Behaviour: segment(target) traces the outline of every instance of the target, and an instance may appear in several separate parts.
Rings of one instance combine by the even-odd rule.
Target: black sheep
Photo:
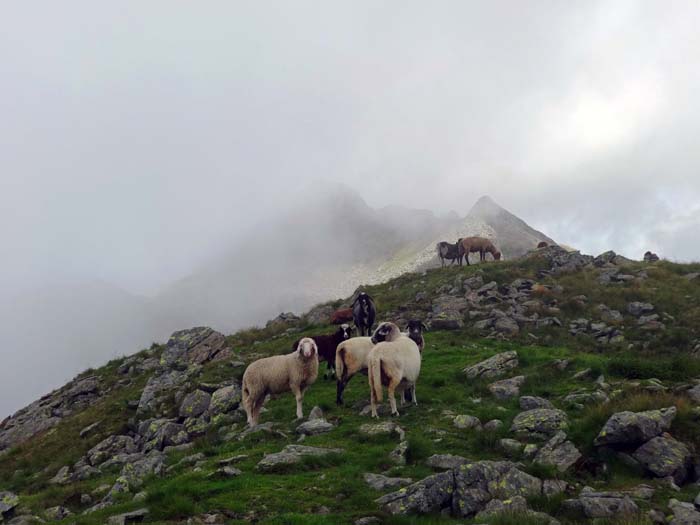
[[[366,292],[360,292],[358,296],[353,303],[352,307],[354,323],[359,332],[360,336],[370,336],[376,316],[376,308],[373,300]]]

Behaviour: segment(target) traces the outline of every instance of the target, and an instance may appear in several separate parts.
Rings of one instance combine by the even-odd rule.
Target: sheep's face
[[[342,325],[341,325],[338,331],[339,334],[343,340],[346,340],[352,337],[353,329],[348,324],[344,324]]]
[[[407,330],[411,338],[419,338],[422,334],[423,330],[427,330],[426,326],[422,322],[418,320],[412,320],[408,322]]]
[[[369,295],[363,292],[361,293],[360,293],[358,297],[358,301],[361,307],[362,311],[366,314],[369,312],[370,308],[371,299]]]
[[[494,254],[494,259],[497,260],[501,260],[501,256],[502,256],[500,251],[496,251]]]
[[[305,359],[312,359],[317,353],[317,346],[314,340],[310,338],[303,338],[299,343],[297,348],[301,356]]]
[[[392,338],[395,331],[399,331],[393,323],[385,322],[381,323],[375,331],[371,338],[372,343],[375,344],[385,341],[388,339]]]

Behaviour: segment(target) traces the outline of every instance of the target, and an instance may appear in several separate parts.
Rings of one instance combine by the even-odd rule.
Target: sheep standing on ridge
[[[290,391],[296,396],[296,418],[303,418],[303,410],[302,405],[305,390],[316,381],[318,370],[318,350],[313,338],[302,338],[299,343],[296,350],[289,354],[273,356],[256,360],[248,366],[243,376],[242,385],[242,403],[247,415],[247,422],[252,427],[257,426],[260,411],[268,394],[278,394]]]
[[[441,267],[445,268],[445,260],[447,259],[453,261],[449,264],[451,265],[458,261],[461,266],[461,262],[463,254],[460,253],[459,246],[462,240],[460,237],[455,244],[451,244],[445,241],[438,242],[436,246],[436,251],[441,261]]]
[[[491,253],[495,261],[496,260],[500,260],[502,255],[501,253],[490,240],[482,237],[468,237],[461,240],[458,247],[460,256],[464,256],[466,260],[467,266],[469,266],[469,253],[480,253],[480,262],[485,262],[485,253]],[[461,264],[461,257],[460,259],[460,266]]]
[[[327,370],[324,374],[324,378],[331,376],[335,376],[336,358],[336,350],[338,345],[342,342],[351,338],[353,330],[348,324],[342,324],[333,334],[327,334],[310,336],[315,342],[317,346],[319,361],[327,361]],[[292,346],[292,350],[296,349],[300,340],[296,340]]]
[[[358,296],[353,303],[352,308],[354,322],[361,336],[371,335],[372,327],[375,321],[376,315],[376,308],[373,300],[366,292],[360,292]]]
[[[418,347],[414,341],[401,333],[398,327],[393,323],[386,322],[379,325],[371,339],[375,344],[368,356],[368,377],[370,388],[372,417],[378,417],[377,410],[377,402],[382,400],[383,386],[387,386],[388,394],[392,415],[399,415],[394,394],[395,390],[399,388],[401,392],[401,400],[403,405],[403,391],[407,388],[412,388],[412,400],[417,406],[417,401],[415,393],[415,384],[420,373],[421,357]]]

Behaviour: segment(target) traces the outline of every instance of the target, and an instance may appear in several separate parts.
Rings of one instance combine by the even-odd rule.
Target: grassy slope
[[[198,440],[195,451],[205,452],[208,462],[200,474],[183,467],[167,478],[150,480],[146,487],[152,522],[172,523],[204,511],[228,511],[234,524],[254,517],[262,523],[351,523],[354,518],[374,514],[382,516],[373,500],[380,495],[366,486],[361,476],[366,471],[421,479],[432,472],[422,461],[432,453],[453,453],[476,459],[503,457],[495,448],[496,439],[508,436],[509,423],[518,412],[517,400],[498,403],[489,395],[484,382],[466,382],[460,369],[501,351],[515,349],[522,358],[518,373],[528,376],[520,394],[543,395],[562,408],[561,397],[575,389],[590,387],[591,379],[574,381],[572,373],[588,367],[625,390],[613,403],[568,413],[572,420],[571,436],[581,450],[591,451],[591,440],[613,411],[677,405],[680,413],[672,432],[700,446],[700,426],[687,400],[670,394],[649,395],[622,380],[655,377],[670,383],[700,376],[700,365],[686,354],[700,327],[700,285],[683,279],[681,274],[700,270],[700,266],[662,263],[647,268],[650,277],[645,282],[601,287],[592,271],[541,281],[547,284],[561,283],[565,291],[557,298],[564,327],[538,332],[537,345],[525,334],[512,342],[487,341],[471,330],[427,333],[423,368],[417,391],[420,406],[404,408],[398,422],[406,429],[411,451],[409,465],[393,468],[387,457],[398,441],[394,439],[365,440],[358,433],[358,427],[369,420],[357,414],[368,394],[365,376],[355,377],[346,391],[346,407],[335,408],[335,383],[319,379],[306,396],[305,409],[319,404],[336,428],[328,434],[308,438],[303,444],[344,448],[346,453],[287,473],[259,474],[254,469],[262,454],[279,451],[286,443],[295,441],[294,402],[290,395],[271,401],[261,421],[275,421],[291,438],[250,436],[242,441],[222,442],[215,432]],[[91,408],[0,458],[0,488],[20,491],[24,505],[39,513],[45,507],[62,504],[80,512],[79,495],[114,480],[116,473],[65,487],[52,487],[46,483],[63,464],[71,464],[99,440],[124,428],[133,414],[126,409],[126,401],[137,397],[148,376],[144,375],[123,386],[115,384],[111,394]],[[568,320],[580,317],[595,319],[594,308],[599,302],[624,311],[627,301],[647,299],[676,319],[661,336],[638,332],[627,317],[624,347],[597,349],[591,339],[567,335]],[[470,275],[480,271],[486,280],[508,283],[517,277],[534,277],[541,264],[536,260],[430,271],[425,275],[407,275],[368,290],[377,300],[380,312],[395,311],[412,300],[418,290],[425,290],[432,296],[443,285],[451,284],[458,272]],[[281,336],[269,330],[252,329],[232,335],[229,339],[241,356],[285,352],[298,334]],[[613,462],[609,473],[601,480],[584,471],[564,476],[568,481],[617,488],[639,484],[641,475]],[[476,415],[484,422],[497,417],[506,423],[500,433],[458,431],[443,411]],[[243,453],[250,457],[236,466],[245,472],[240,478],[224,480],[209,477],[219,459]],[[66,523],[97,524],[118,511],[144,505],[127,501],[104,512],[67,519]],[[203,382],[242,375],[242,370],[219,364],[205,368]],[[387,523],[465,523],[469,521],[435,517],[387,518]],[[84,441],[78,437],[79,430],[98,419],[104,421],[97,433]],[[573,360],[570,368],[562,373],[548,365],[559,357]],[[533,506],[557,514],[557,501],[531,501]],[[568,300],[579,293],[591,298],[587,306],[580,308]],[[112,381],[118,361],[96,371]],[[552,471],[528,466],[535,475],[554,476]],[[670,493],[659,489],[655,502],[666,502]],[[330,510],[330,514],[313,516],[322,506]],[[318,332],[319,328],[306,327],[304,333]],[[629,342],[638,343],[632,350],[626,348]],[[170,457],[171,465],[183,455]],[[520,517],[511,522],[525,523]]]

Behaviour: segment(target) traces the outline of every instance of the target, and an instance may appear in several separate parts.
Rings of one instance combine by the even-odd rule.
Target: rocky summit
[[[302,315],[283,313],[261,327],[225,334],[204,326],[180,329],[163,342],[80,375],[0,423],[0,523],[122,524],[135,523],[204,524],[262,523],[365,524],[375,523],[516,524],[700,524],[700,278],[700,264],[675,264],[651,256],[636,262],[610,252],[591,257],[550,244],[510,260],[439,269],[414,268],[383,283],[363,287],[376,301],[379,319],[394,321],[404,328],[409,320],[420,319],[428,328],[416,390],[417,404],[398,403],[399,417],[390,417],[386,398],[379,408],[380,420],[370,419],[368,378],[360,373],[347,384],[344,405],[336,406],[336,382],[320,376],[304,395],[304,418],[295,418],[296,402],[290,393],[269,397],[256,427],[248,427],[242,406],[241,378],[247,365],[259,358],[288,352],[299,337],[333,332],[330,317],[351,298],[319,304]],[[469,216],[503,235],[523,225],[488,200],[481,200]]]

